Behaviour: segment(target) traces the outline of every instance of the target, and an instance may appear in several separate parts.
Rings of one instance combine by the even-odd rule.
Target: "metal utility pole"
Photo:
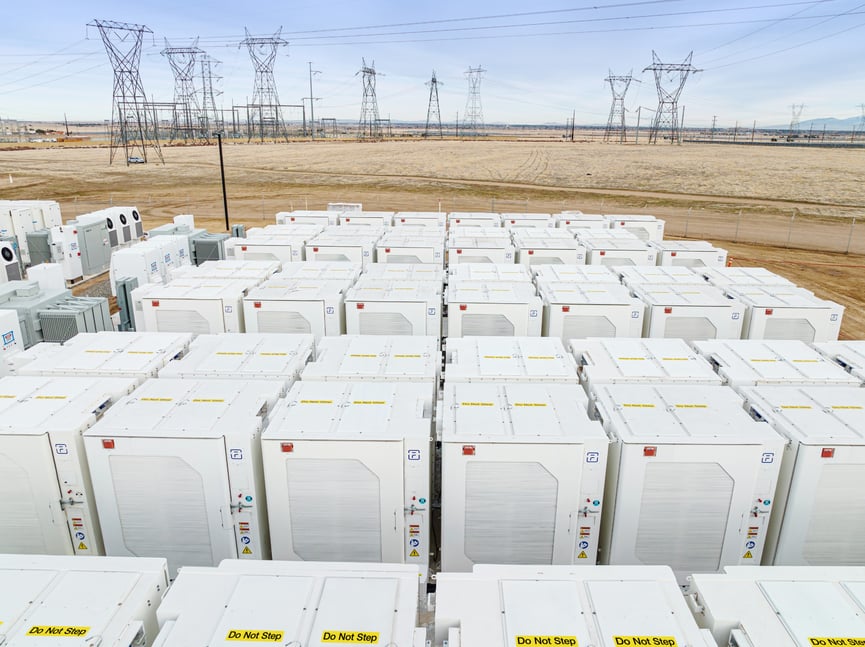
[[[713,116],[713,119],[711,128],[710,141],[713,142],[716,128],[717,116]]]
[[[312,61],[308,62],[309,68],[309,84],[310,94],[308,98],[310,103],[310,113],[311,135],[311,139],[315,140],[315,130],[314,107],[314,102],[316,99],[313,92],[313,74],[320,74],[322,72],[312,69]]]
[[[431,125],[438,130],[438,137],[442,139],[443,135],[440,112],[438,86],[444,84],[437,80],[435,70],[433,70],[431,80],[425,84],[430,88],[430,91],[426,124],[424,134],[424,138],[429,137]]]
[[[690,53],[682,63],[672,64],[666,64],[661,62],[654,50],[652,51],[653,64],[642,71],[653,71],[658,95],[658,106],[650,132],[649,139],[650,143],[656,143],[660,134],[668,130],[671,143],[681,142],[681,126],[678,105],[678,101],[686,81],[690,74],[702,71],[694,67],[691,63],[693,52]]]
[[[252,37],[245,27],[246,38],[239,45],[247,47],[255,72],[254,92],[250,108],[249,141],[253,135],[257,129],[261,142],[267,137],[283,138],[287,141],[287,136],[273,70],[279,47],[288,46],[288,42],[281,38],[282,27],[271,37]]]
[[[573,109],[572,112],[571,122],[570,135],[570,141],[573,143],[575,140],[575,109]]]
[[[791,106],[792,114],[789,132],[789,138],[798,137],[800,130],[800,119],[805,107],[805,104],[792,104]]]
[[[476,68],[469,67],[465,74],[467,78],[469,87],[465,113],[463,120],[463,132],[469,131],[477,135],[484,129],[484,122],[480,90],[483,75],[487,70],[483,69],[481,65]]]
[[[354,75],[362,74],[363,92],[358,139],[381,139],[381,125],[376,94],[376,77],[381,74],[376,72],[373,61],[369,66],[362,58],[362,69]]]
[[[625,96],[630,85],[634,80],[632,75],[632,71],[625,75],[614,75],[610,70],[605,82],[609,83],[612,94],[612,104],[607,124],[604,135],[604,141],[607,142],[616,140],[620,143],[626,142],[626,112],[624,103]]]
[[[226,231],[230,231],[229,216],[228,208],[226,187],[224,165],[223,155],[222,138],[223,133],[220,131],[216,131],[215,134],[218,140],[221,181],[223,198],[225,223]]]
[[[216,108],[216,96],[222,94],[217,88],[218,80],[222,78],[215,73],[214,68],[221,62],[202,52],[200,57],[201,87],[201,131],[208,134],[214,131],[224,132],[224,119],[221,112]]]
[[[110,163],[113,163],[117,151],[122,149],[128,166],[130,158],[138,157],[147,162],[147,149],[151,147],[160,160],[164,163],[158,140],[157,125],[150,112],[139,69],[143,38],[144,34],[153,32],[147,26],[112,21],[94,20],[87,24],[98,29],[114,72],[112,119],[110,129],[111,140]]]
[[[197,47],[198,39],[197,37],[189,47],[171,47],[166,37],[164,50],[160,53],[167,58],[175,79],[174,98],[174,108],[172,115],[171,142],[180,136],[185,140],[196,137],[199,108],[194,83],[194,75],[196,59],[199,54],[204,53]]]

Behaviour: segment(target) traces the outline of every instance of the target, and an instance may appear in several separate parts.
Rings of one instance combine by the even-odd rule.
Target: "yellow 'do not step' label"
[[[320,642],[324,644],[354,644],[375,645],[379,644],[380,632],[358,631],[324,630]]]
[[[30,627],[26,633],[27,636],[42,637],[42,636],[80,638],[86,635],[90,631],[90,626],[57,626],[35,625]]]
[[[229,629],[225,639],[226,641],[247,642],[264,642],[279,643],[283,642],[285,632],[280,630],[237,629]]]
[[[679,647],[675,637],[671,636],[613,636],[614,645],[619,646],[652,646]]]
[[[820,646],[833,647],[837,646],[841,647],[854,646],[865,646],[865,638],[861,637],[808,637],[809,644],[813,646]]]
[[[572,647],[578,647],[578,641],[576,636],[550,636],[528,635],[517,635],[515,638],[515,646],[545,645],[566,645]]]

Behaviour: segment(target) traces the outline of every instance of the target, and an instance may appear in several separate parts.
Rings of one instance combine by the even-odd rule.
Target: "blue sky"
[[[198,35],[200,47],[222,62],[222,104],[245,103],[253,88],[253,69],[246,50],[237,48],[246,27],[255,35],[271,34],[281,27],[289,46],[281,51],[274,70],[282,103],[296,103],[309,94],[307,60],[322,74],[315,76],[316,117],[359,118],[362,85],[357,73],[363,56],[381,72],[377,85],[380,113],[396,120],[423,120],[426,114],[429,76],[434,68],[441,82],[440,99],[443,121],[451,121],[466,108],[467,83],[463,73],[470,64],[487,69],[481,89],[486,122],[564,122],[575,109],[578,124],[606,122],[611,94],[603,81],[609,70],[621,75],[632,70],[636,79],[625,100],[632,123],[639,105],[652,110],[658,102],[652,75],[642,69],[651,64],[653,48],[664,62],[680,62],[693,50],[695,67],[705,69],[688,80],[679,104],[686,107],[685,125],[709,124],[717,114],[719,126],[790,123],[790,104],[805,103],[802,119],[857,116],[865,97],[861,59],[865,32],[865,2],[830,0],[783,2],[779,0],[721,0],[716,3],[670,0],[568,2],[551,0],[529,3],[513,0],[423,3],[352,1],[281,3],[179,3],[160,0],[122,6],[102,0],[97,2],[40,4],[38,14],[24,3],[4,8],[4,22],[14,27],[0,41],[0,118],[87,120],[109,118],[113,74],[97,31],[84,26],[94,18],[144,24],[154,31],[144,45],[140,72],[146,92],[157,100],[172,101],[174,81],[166,59],[160,55],[166,36],[174,47],[186,45]]]

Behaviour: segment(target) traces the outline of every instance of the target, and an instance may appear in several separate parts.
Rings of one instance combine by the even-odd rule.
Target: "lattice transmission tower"
[[[612,104],[604,136],[604,141],[618,141],[623,144],[626,140],[626,110],[624,104],[625,96],[631,83],[634,82],[632,71],[625,75],[614,75],[610,70],[605,82],[609,83],[612,94]]]
[[[355,75],[362,74],[363,93],[358,132],[358,139],[381,139],[381,123],[376,94],[376,77],[382,74],[375,71],[374,61],[368,66],[362,58],[362,69]]]
[[[224,131],[224,121],[223,116],[216,104],[216,96],[222,95],[222,91],[218,89],[218,83],[221,78],[216,72],[216,68],[221,62],[204,53],[199,57],[201,78],[200,125],[201,130],[209,141],[211,133]]]
[[[792,104],[791,109],[792,113],[789,131],[789,137],[798,137],[800,130],[800,126],[801,116],[804,110],[805,106],[804,104]]]
[[[174,98],[174,105],[170,138],[172,142],[180,137],[185,140],[195,139],[200,135],[199,124],[199,108],[194,80],[196,61],[197,57],[204,52],[197,47],[197,37],[189,47],[171,47],[166,37],[165,46],[161,54],[167,58],[175,79]]]
[[[642,71],[654,71],[655,82],[658,95],[658,105],[650,133],[649,138],[650,143],[656,143],[660,135],[669,130],[670,143],[681,143],[681,127],[678,101],[686,81],[690,74],[702,71],[694,67],[691,63],[693,52],[690,53],[682,63],[670,64],[665,64],[661,62],[654,50],[652,51],[653,64]]]
[[[249,141],[256,132],[262,142],[268,137],[288,139],[274,75],[274,68],[279,48],[289,44],[281,36],[282,26],[272,37],[253,37],[245,27],[246,38],[239,44],[247,47],[255,72],[255,78],[252,102],[247,107],[248,113]]]
[[[433,70],[431,80],[425,84],[430,88],[428,108],[424,137],[430,137],[432,127],[433,135],[437,129],[439,139],[443,138],[439,101],[438,86],[444,84],[437,80],[435,70]]]
[[[469,67],[465,74],[468,81],[469,90],[466,105],[464,121],[464,131],[476,134],[483,130],[484,126],[483,114],[480,90],[483,74],[487,71],[480,66],[476,68]]]
[[[138,157],[148,162],[147,149],[151,148],[160,161],[164,162],[159,143],[155,114],[151,113],[141,79],[139,69],[144,33],[153,34],[148,26],[95,19],[87,25],[98,29],[114,72],[112,118],[110,132],[111,143],[109,163],[113,163],[117,151],[122,150],[128,166],[130,158]]]

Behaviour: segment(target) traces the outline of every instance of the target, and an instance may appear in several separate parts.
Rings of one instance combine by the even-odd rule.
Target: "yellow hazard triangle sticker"
[[[83,541],[79,543],[78,549],[81,550],[88,550],[88,548],[86,544],[85,545]]]
[[[247,546],[243,548],[242,554],[247,555],[251,555],[252,553],[251,549]]]
[[[417,550],[415,549],[414,549],[410,552],[409,556],[412,557],[419,557],[419,554]]]
[[[749,549],[743,556],[743,558],[748,559],[752,559],[753,557],[752,553]]]
[[[585,551],[581,551],[578,555],[577,558],[580,559],[587,559],[587,555]]]

